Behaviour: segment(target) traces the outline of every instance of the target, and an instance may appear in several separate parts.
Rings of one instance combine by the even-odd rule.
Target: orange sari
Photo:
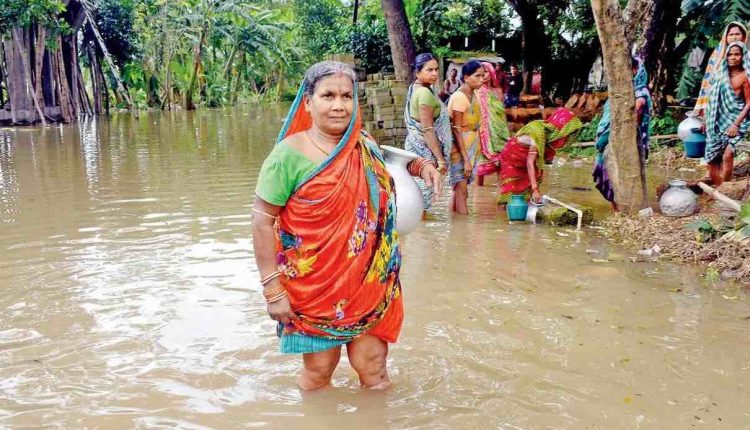
[[[282,336],[299,335],[344,343],[366,333],[388,342],[396,342],[404,319],[399,276],[401,257],[395,222],[396,213],[394,184],[385,167],[382,155],[374,141],[362,128],[355,96],[352,120],[346,133],[325,161],[300,182],[280,214],[276,225],[277,239],[277,263],[282,274],[281,282],[288,292],[292,310],[300,317],[282,328]],[[311,127],[311,116],[301,107],[304,102],[304,86],[299,92],[279,136],[278,141]]]

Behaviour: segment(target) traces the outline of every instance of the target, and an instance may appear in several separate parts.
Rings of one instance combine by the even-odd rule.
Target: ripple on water
[[[629,254],[588,230],[579,235],[564,229],[508,223],[494,211],[494,177],[484,188],[471,188],[472,215],[455,217],[448,210],[450,192],[444,194],[423,224],[403,241],[403,291],[407,315],[399,343],[390,348],[389,366],[394,385],[388,393],[360,391],[357,376],[343,358],[331,389],[302,394],[294,385],[302,363],[299,357],[279,354],[274,322],[268,320],[253,259],[251,206],[257,172],[277,133],[283,109],[244,106],[235,110],[116,116],[86,127],[62,126],[53,133],[14,134],[11,151],[0,141],[0,212],[14,221],[0,223],[0,287],[0,428],[230,428],[241,427],[330,429],[339,427],[460,429],[467,428],[687,428],[698,422],[721,422],[728,428],[746,428],[748,395],[740,388],[750,385],[745,345],[748,326],[747,293],[709,290],[690,268],[654,262],[631,263]],[[590,187],[589,169],[548,168],[550,194],[607,209],[596,192],[570,192],[569,185]]]

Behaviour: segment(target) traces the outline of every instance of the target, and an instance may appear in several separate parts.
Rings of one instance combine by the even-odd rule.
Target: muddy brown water
[[[71,127],[0,129],[0,428],[205,429],[253,428],[482,429],[626,429],[750,428],[750,297],[739,286],[708,283],[695,268],[658,262],[632,262],[633,254],[606,241],[589,228],[580,235],[566,229],[508,223],[494,213],[492,185],[472,190],[472,215],[452,218],[443,199],[432,217],[404,241],[403,283],[407,316],[400,341],[392,347],[389,361],[394,387],[384,394],[362,391],[344,359],[330,389],[302,394],[294,385],[301,359],[278,354],[273,322],[266,317],[252,252],[250,208],[257,172],[278,131],[286,106],[246,107],[235,109],[166,114],[120,115]],[[548,191],[559,199],[596,205],[601,217],[607,209],[590,184],[589,167],[569,164],[548,170]]]

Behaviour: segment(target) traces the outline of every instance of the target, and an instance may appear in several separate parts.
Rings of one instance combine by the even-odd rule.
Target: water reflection
[[[273,322],[267,319],[252,255],[250,206],[259,166],[273,143],[286,107],[245,107],[212,111],[129,114],[73,126],[0,130],[0,287],[0,427],[114,428],[155,427],[189,429],[250,427],[327,429],[345,425],[366,428],[687,428],[698,421],[740,428],[750,420],[744,406],[750,399],[740,388],[750,382],[744,345],[747,337],[747,294],[736,289],[708,290],[692,269],[653,262],[632,263],[625,252],[589,230],[578,236],[564,229],[506,223],[494,210],[492,184],[472,191],[474,213],[467,217],[449,215],[445,197],[429,220],[405,240],[403,282],[407,313],[402,339],[391,349],[390,364],[395,387],[387,393],[362,392],[345,359],[334,377],[334,388],[315,393],[302,393],[293,385],[301,360],[278,354]],[[548,170],[552,196],[592,204],[604,213],[606,206],[590,187],[589,169],[567,165]]]

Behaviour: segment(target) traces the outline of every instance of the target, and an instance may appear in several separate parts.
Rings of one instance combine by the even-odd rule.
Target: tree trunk
[[[185,92],[184,101],[185,110],[194,110],[195,106],[193,102],[193,95],[194,89],[197,79],[198,72],[201,64],[202,50],[208,28],[208,21],[204,20],[198,43],[194,47],[193,53],[194,57],[193,66],[189,82]]]
[[[53,107],[58,105],[58,99],[56,96],[56,87],[54,63],[53,60],[54,56],[53,52],[46,50],[44,54],[43,65],[43,74],[42,83],[43,97],[45,101],[45,105],[49,107]]]
[[[79,118],[82,114],[82,107],[80,101],[81,100],[77,83],[78,78],[77,73],[77,59],[75,46],[77,37],[76,38],[74,33],[73,35],[64,36],[62,39],[62,44],[60,48],[64,60],[63,64],[63,68],[66,74],[68,87],[70,92],[70,100],[73,110],[74,118]]]
[[[645,170],[638,152],[636,126],[635,105],[631,61],[625,36],[625,24],[618,0],[590,0],[602,48],[605,66],[608,76],[609,97],[611,110],[610,155],[607,160],[608,173],[612,182],[619,208],[627,213],[635,212],[647,204],[647,192],[645,178]]]
[[[246,54],[243,53],[241,65],[240,69],[237,73],[236,80],[232,92],[230,101],[232,105],[236,104],[238,99],[238,93],[241,81],[242,73],[246,68]]]
[[[352,19],[353,24],[357,24],[358,18],[359,2],[360,4],[359,0],[354,0],[353,7],[353,21]]]
[[[35,68],[35,91],[37,100],[40,102],[42,110],[43,111],[45,104],[44,100],[42,80],[43,72],[43,61],[45,52],[46,30],[43,25],[38,25],[36,38],[35,55],[35,60],[34,64]]]
[[[86,51],[89,61],[92,88],[93,104],[94,112],[97,116],[103,114],[102,89],[97,70],[99,66],[97,61],[94,47],[90,44],[87,44]]]
[[[522,25],[522,57],[523,65],[522,72],[524,79],[524,92],[530,93],[534,69],[539,65],[550,66],[549,61],[550,58],[548,44],[543,30],[544,26],[539,16],[539,9],[538,4],[541,0],[505,0],[520,17]],[[552,67],[545,67],[546,70]]]
[[[680,58],[676,56],[675,41],[678,20],[681,14],[680,5],[680,0],[655,0],[654,8],[650,21],[644,31],[644,44],[641,52],[641,56],[649,74],[650,86],[653,90],[653,111],[659,115],[664,113],[667,105],[666,96],[673,91],[677,80],[675,74],[679,72],[678,66]]]
[[[657,2],[661,2],[663,0],[629,0],[624,11],[623,16],[625,23],[625,33],[629,48],[634,45],[640,49],[645,43],[646,37],[646,32],[651,21],[654,11]]]
[[[12,124],[18,122],[17,109],[19,109],[16,102],[20,100],[16,94],[17,90],[16,87],[19,86],[18,81],[18,73],[17,56],[12,39],[10,40],[3,38],[2,41],[5,60],[7,81],[6,82]]]
[[[238,50],[239,43],[235,43],[231,50],[230,55],[229,55],[223,70],[223,75],[226,79],[230,79],[235,56]]]
[[[2,47],[2,43],[0,40],[0,110],[4,109],[5,103],[5,94],[3,90],[3,82],[5,82],[4,64],[4,53]]]
[[[403,0],[381,0],[381,4],[383,9],[387,25],[394,68],[397,79],[408,81],[412,79],[413,73],[412,66],[416,55],[415,48],[404,5]]]
[[[30,69],[29,51],[25,48],[31,44],[30,33],[30,29],[13,28],[12,32],[12,36],[19,54],[22,65],[24,84],[25,84],[26,92],[25,96],[30,96],[40,120],[45,127],[47,122],[44,116],[43,109],[40,102],[37,97],[37,93],[34,88],[32,82],[32,72]]]
[[[550,58],[546,54],[547,50],[543,35],[539,33],[543,26],[539,18],[538,7],[529,5],[521,14],[522,26],[522,52],[523,66],[522,70],[524,79],[524,93],[531,93],[531,88],[533,73],[535,68],[540,65],[540,58]]]
[[[76,65],[78,80],[79,94],[81,98],[81,103],[85,115],[92,116],[93,112],[90,99],[86,90],[82,72],[77,63]]]
[[[56,51],[57,80],[59,89],[59,95],[61,114],[65,123],[70,123],[75,119],[72,105],[70,88],[68,82],[63,53],[64,47],[61,36],[58,33],[57,40],[58,49]]]

